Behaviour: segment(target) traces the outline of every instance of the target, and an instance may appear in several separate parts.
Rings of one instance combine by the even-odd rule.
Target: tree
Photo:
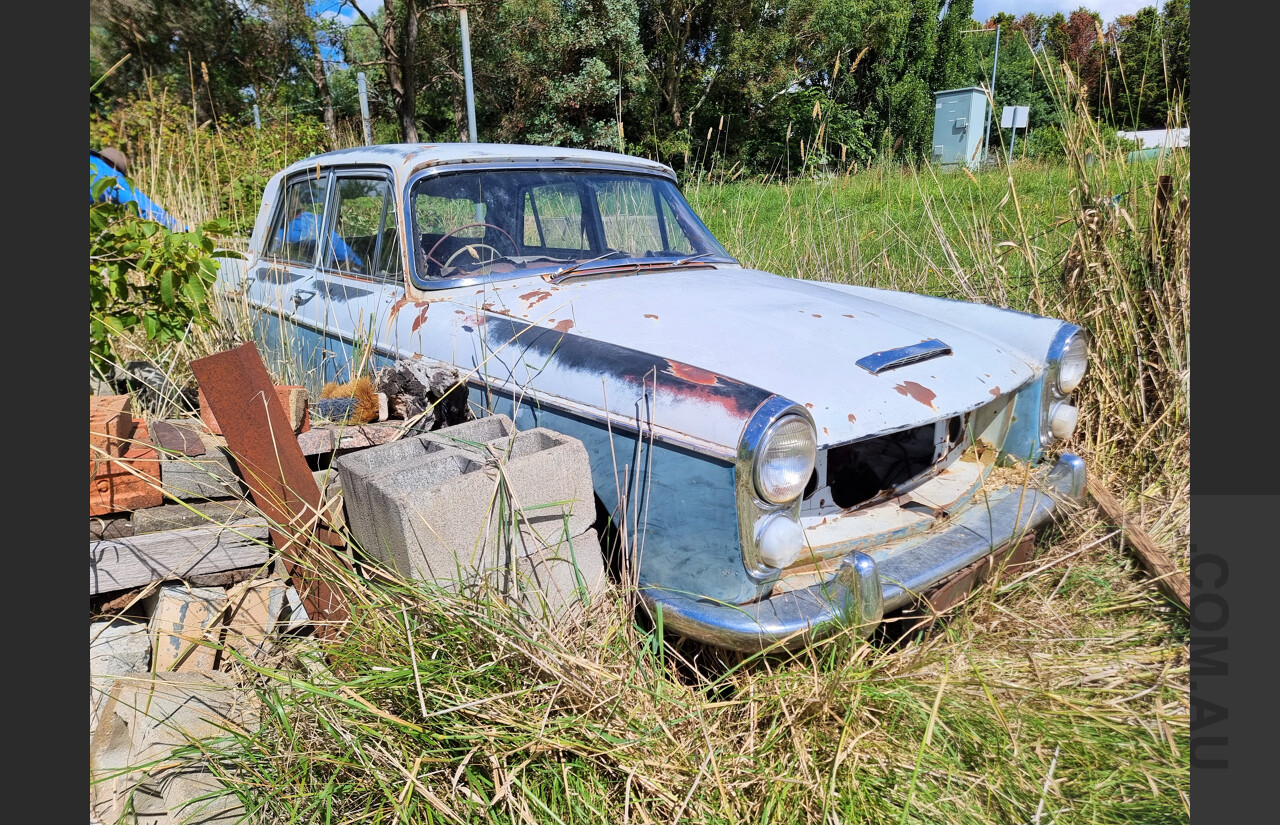
[[[372,34],[381,55],[375,60],[356,62],[360,66],[377,65],[383,69],[400,127],[401,140],[413,144],[419,141],[417,119],[418,75],[422,60],[420,53],[420,32],[425,14],[446,9],[466,8],[466,3],[421,3],[417,0],[385,0],[381,11],[371,15],[363,10],[354,0],[344,0],[343,6],[350,6],[361,19],[362,23]]]

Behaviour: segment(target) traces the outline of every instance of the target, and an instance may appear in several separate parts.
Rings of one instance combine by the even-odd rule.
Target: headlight
[[[755,482],[758,494],[771,503],[782,504],[797,498],[803,491],[814,468],[816,457],[816,446],[813,428],[803,417],[788,414],[773,424],[762,439],[758,448],[755,467]]]
[[[1060,396],[1064,396],[1071,392],[1079,386],[1084,375],[1087,364],[1087,342],[1083,331],[1077,331],[1070,338],[1063,349],[1057,372],[1056,387]]]

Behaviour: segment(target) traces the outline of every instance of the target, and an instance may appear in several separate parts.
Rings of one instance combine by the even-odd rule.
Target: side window
[[[654,187],[646,181],[614,180],[602,184],[596,191],[606,242],[609,248],[640,254],[691,251],[691,244],[678,225],[670,208],[661,198]]]
[[[334,231],[325,249],[325,267],[353,274],[397,278],[401,275],[398,234],[394,200],[390,183],[384,178],[339,177],[337,181]]]
[[[266,257],[309,265],[315,262],[324,208],[327,177],[316,178],[313,174],[289,182],[286,188],[282,209],[278,212],[269,235]]]
[[[531,187],[525,192],[523,210],[522,243],[528,249],[586,250],[590,247],[586,234],[578,188],[573,183]]]

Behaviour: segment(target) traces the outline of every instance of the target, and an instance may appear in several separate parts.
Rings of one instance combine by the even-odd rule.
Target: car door
[[[394,178],[389,168],[365,167],[334,168],[325,228],[312,287],[315,291],[315,313],[324,334],[320,365],[322,382],[346,382],[354,375],[367,373],[388,358],[388,319],[393,305],[405,295],[404,271]]]
[[[246,276],[246,297],[250,304],[261,311],[257,335],[273,362],[267,366],[286,381],[314,388],[318,377],[314,365],[319,363],[324,347],[324,336],[317,311],[315,269],[322,250],[321,235],[331,176],[327,171],[310,170],[282,181],[278,203],[262,245],[264,249]]]

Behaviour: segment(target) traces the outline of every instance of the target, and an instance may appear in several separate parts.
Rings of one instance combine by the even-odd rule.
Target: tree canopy
[[[1068,71],[1086,88],[1087,100],[1099,120],[1119,129],[1164,127],[1173,112],[1184,118],[1190,113],[1190,0],[1171,0],[1107,22],[1083,6],[1067,15],[1001,14],[975,22],[972,0],[388,0],[374,10],[347,0],[321,12],[304,0],[90,0],[90,115],[104,117],[131,100],[163,98],[189,107],[197,124],[221,118],[252,124],[255,104],[264,118],[316,117],[336,146],[338,124],[360,123],[356,73],[366,73],[376,141],[468,140],[459,9],[468,11],[478,137],[483,140],[579,146],[633,152],[689,169],[715,164],[776,172],[926,156],[930,148],[935,91],[989,84],[1000,30],[994,117],[1004,105],[1029,105],[1033,128],[1052,127],[1057,114],[1046,73]]]

